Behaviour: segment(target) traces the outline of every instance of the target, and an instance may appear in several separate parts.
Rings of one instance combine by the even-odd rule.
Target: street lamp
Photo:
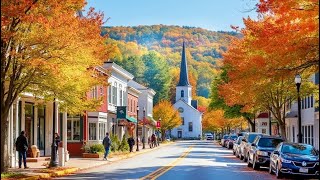
[[[139,110],[139,106],[137,106],[137,117],[136,130],[136,142],[137,146],[136,151],[139,151],[139,145],[138,142],[139,144],[138,137],[138,123],[139,119],[138,121]]]
[[[143,149],[145,149],[145,112],[146,110],[144,106],[143,111],[143,130],[142,128],[143,133],[143,137],[142,141],[143,145]]]
[[[54,97],[53,108],[53,126],[52,137],[51,154],[51,158],[49,166],[52,167],[56,167],[58,166],[57,157],[57,150],[56,152],[57,146],[55,140],[55,136],[56,128],[55,124],[56,118],[56,101]]]
[[[300,91],[301,80],[302,80],[300,75],[298,73],[295,77],[295,82],[297,87],[298,99],[298,142],[301,143],[302,143],[301,125],[301,106]]]

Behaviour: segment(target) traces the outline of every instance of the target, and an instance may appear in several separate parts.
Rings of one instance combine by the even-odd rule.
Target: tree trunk
[[[281,133],[281,137],[285,139],[286,141],[286,128],[284,123],[277,123],[279,124],[279,128]]]
[[[8,170],[9,164],[8,147],[8,143],[7,139],[8,135],[8,122],[7,120],[8,116],[9,108],[7,108],[1,107],[1,173],[9,171]]]
[[[165,130],[161,130],[161,134],[162,142],[166,141],[165,140]]]
[[[252,123],[252,120],[250,118],[246,117],[245,117],[248,122],[249,122],[250,128],[252,130],[256,129],[255,128],[255,125],[253,121]]]

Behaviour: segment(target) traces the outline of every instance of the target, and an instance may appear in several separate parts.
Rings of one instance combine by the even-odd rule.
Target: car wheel
[[[258,167],[260,166],[256,164],[256,157],[254,155],[253,162],[253,169],[255,170],[259,170],[260,167]]]
[[[270,161],[269,168],[269,174],[273,174],[273,171],[272,166]]]
[[[247,155],[247,166],[249,167],[253,166],[252,165],[250,161],[250,157],[251,156]]]
[[[280,168],[277,163],[276,168],[276,175],[277,179],[281,179],[283,175],[282,174],[280,170]]]
[[[244,153],[243,160],[245,162],[247,162],[248,158],[248,156],[247,158],[245,154]]]
[[[240,160],[243,160],[243,157],[241,153],[239,155]]]

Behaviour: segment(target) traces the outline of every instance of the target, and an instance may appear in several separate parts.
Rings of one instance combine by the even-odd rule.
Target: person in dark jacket
[[[59,146],[60,140],[61,142],[59,134],[57,133],[55,133],[55,139],[56,149],[56,153],[57,151]]]
[[[105,151],[104,158],[102,159],[107,160],[108,153],[112,142],[111,141],[110,137],[109,139],[109,134],[107,131],[105,138],[103,140],[102,144],[104,145]]]
[[[28,149],[28,142],[24,131],[21,131],[20,136],[17,138],[16,143],[16,151],[18,151],[19,157],[19,168],[21,168],[22,164],[22,160],[23,158],[24,166],[25,169],[28,168],[26,162],[26,153]]]
[[[131,153],[133,151],[133,147],[135,143],[135,141],[133,137],[132,136],[128,138],[128,142],[130,150]]]

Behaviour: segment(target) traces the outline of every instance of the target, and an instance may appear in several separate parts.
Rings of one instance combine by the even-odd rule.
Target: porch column
[[[25,100],[22,100],[21,105],[22,106],[21,109],[21,131],[25,131]],[[19,134],[20,136],[20,131]]]
[[[12,104],[9,110],[9,114],[8,119],[9,120],[8,125],[8,129],[9,127],[8,132],[8,147],[9,161],[10,167],[13,167],[13,156],[14,158],[13,151],[13,143],[14,145],[13,140],[13,106]]]
[[[67,112],[63,112],[63,133],[62,131],[63,137],[63,145],[65,152],[65,156],[63,157],[65,157],[64,161],[67,162],[69,160],[68,156],[69,158],[67,147]]]
[[[33,144],[29,144],[32,145],[37,145],[38,139],[38,111],[37,102],[35,102],[34,113],[34,122],[33,127],[34,125],[33,129],[34,127],[34,137]],[[39,148],[38,146],[37,148]]]
[[[97,141],[101,140],[99,138],[99,123],[98,121],[96,124],[96,141]],[[99,121],[99,119],[97,120]]]
[[[19,125],[19,105],[20,97],[18,97],[15,105],[16,106],[15,111],[15,135],[16,133],[15,137],[17,138],[20,134]],[[15,149],[14,147],[15,151],[14,166],[12,167],[17,167],[18,165],[18,152],[16,151],[16,147]]]

